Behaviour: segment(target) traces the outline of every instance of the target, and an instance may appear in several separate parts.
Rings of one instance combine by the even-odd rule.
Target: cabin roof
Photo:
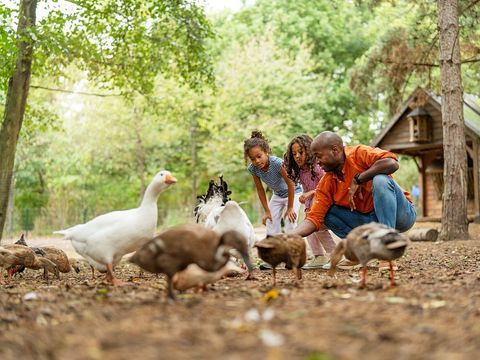
[[[420,87],[418,87],[406,101],[402,105],[399,111],[393,116],[391,120],[382,130],[375,139],[371,142],[371,146],[375,147],[379,145],[386,135],[401,118],[405,115],[407,111],[411,111],[409,105],[414,97],[420,92],[425,92],[428,96],[428,102],[441,111],[441,97],[433,92],[427,91]],[[466,127],[475,133],[480,138],[480,98],[468,94],[464,94],[463,105],[464,115],[464,119]]]

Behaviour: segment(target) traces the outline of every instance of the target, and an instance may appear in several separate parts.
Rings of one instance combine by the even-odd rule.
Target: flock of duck
[[[301,268],[306,263],[306,249],[304,239],[298,236],[282,234],[256,241],[254,229],[246,214],[238,203],[230,199],[227,183],[220,176],[220,185],[211,180],[207,193],[199,197],[195,212],[196,223],[174,226],[155,235],[158,214],[157,201],[161,193],[177,182],[170,172],[165,170],[157,173],[147,188],[139,207],[132,209],[107,213],[82,224],[56,232],[71,242],[76,252],[84,258],[91,267],[93,277],[95,269],[106,274],[106,280],[115,285],[126,285],[123,281],[115,277],[114,268],[126,254],[134,253],[129,260],[146,271],[165,274],[167,278],[167,297],[175,299],[174,289],[183,290],[195,286],[204,287],[230,273],[243,271],[232,258],[241,259],[248,274],[246,279],[253,279],[254,268],[249,255],[253,247],[257,247],[258,257],[272,266],[273,283],[276,284],[276,267],[281,263],[285,263],[287,269],[293,269],[296,285],[302,278]],[[374,258],[390,261],[402,256],[409,241],[395,230],[376,223],[372,223],[355,228],[346,238],[338,243],[331,257],[332,265],[330,275],[334,273],[336,264],[343,256],[362,265],[362,286],[366,283],[367,262]],[[16,244],[0,246],[0,267],[6,268],[9,282],[13,274],[26,268],[35,269],[44,269],[44,276],[47,281],[49,271],[60,278],[59,272],[78,271],[78,264],[61,250],[53,247],[30,248],[22,237]],[[394,286],[394,274],[391,266],[391,282]]]

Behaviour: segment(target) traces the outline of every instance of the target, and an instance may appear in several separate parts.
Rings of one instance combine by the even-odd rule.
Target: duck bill
[[[170,175],[166,175],[165,179],[165,183],[168,184],[173,184],[177,182],[177,179],[174,177]]]

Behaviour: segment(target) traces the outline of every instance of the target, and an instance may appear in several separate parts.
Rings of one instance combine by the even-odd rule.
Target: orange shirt
[[[307,214],[306,219],[310,220],[319,229],[324,222],[326,214],[332,205],[341,206],[350,209],[349,200],[349,188],[355,175],[364,171],[371,167],[377,160],[385,158],[392,158],[397,160],[397,156],[393,153],[388,151],[363,145],[358,145],[354,146],[345,146],[344,150],[346,158],[342,171],[344,178],[343,182],[334,172],[327,172],[322,178],[316,188],[315,192],[314,201],[310,210]],[[355,196],[356,211],[363,213],[369,213],[374,210],[372,191],[372,179],[361,185],[363,200],[359,199],[358,195]],[[408,201],[413,202],[408,191],[404,193]]]

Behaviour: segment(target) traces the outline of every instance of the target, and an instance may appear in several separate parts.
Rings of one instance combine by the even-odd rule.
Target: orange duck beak
[[[177,182],[177,179],[174,177],[170,175],[166,175],[165,179],[165,183],[168,184],[173,184]]]

